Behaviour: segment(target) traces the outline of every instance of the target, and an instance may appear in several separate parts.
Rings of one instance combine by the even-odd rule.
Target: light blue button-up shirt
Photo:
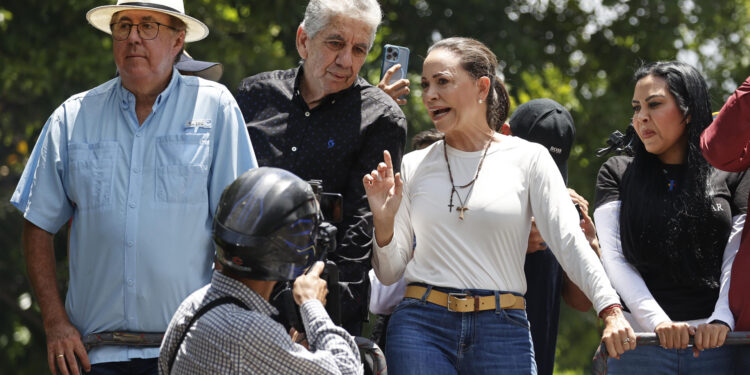
[[[164,332],[173,314],[184,298],[210,281],[214,250],[211,234],[212,219],[223,189],[243,172],[257,165],[241,113],[232,95],[223,85],[194,77],[183,77],[174,69],[170,83],[158,97],[148,118],[139,126],[135,110],[135,97],[121,85],[119,77],[67,100],[53,113],[44,127],[11,200],[27,220],[53,234],[71,218],[69,262],[70,278],[65,304],[68,315],[82,335],[104,331]],[[133,358],[158,357],[158,348],[98,347],[88,353],[92,363],[123,361]]]

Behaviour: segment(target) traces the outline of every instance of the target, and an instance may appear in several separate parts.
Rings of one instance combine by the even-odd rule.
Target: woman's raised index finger
[[[392,159],[390,154],[388,150],[384,150],[383,155],[387,168],[385,177],[393,177],[394,175]]]

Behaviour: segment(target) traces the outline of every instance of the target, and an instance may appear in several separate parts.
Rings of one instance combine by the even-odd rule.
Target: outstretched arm
[[[299,305],[309,344],[312,351],[300,350],[293,350],[290,354],[289,362],[304,361],[308,363],[301,367],[312,373],[362,374],[363,369],[359,356],[359,352],[354,338],[346,332],[343,328],[335,326],[323,307],[328,292],[326,282],[319,277],[325,267],[323,262],[316,262],[308,273],[300,276],[295,280],[293,291],[295,302]]]

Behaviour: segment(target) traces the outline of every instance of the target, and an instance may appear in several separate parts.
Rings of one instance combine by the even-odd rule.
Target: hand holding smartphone
[[[406,95],[410,93],[409,82],[407,76],[409,57],[409,49],[401,46],[386,44],[383,51],[383,56],[381,64],[381,80],[378,86],[380,88],[395,100],[400,105],[406,104]]]

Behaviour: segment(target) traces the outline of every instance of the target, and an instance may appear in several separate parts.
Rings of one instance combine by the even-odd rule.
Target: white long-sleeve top
[[[541,146],[515,137],[501,136],[501,141],[491,145],[473,188],[457,189],[461,199],[454,195],[453,204],[457,206],[468,200],[465,220],[461,220],[455,207],[449,212],[451,186],[444,154],[445,141],[440,141],[425,149],[409,153],[403,158],[401,174],[404,185],[403,196],[395,221],[394,236],[390,243],[381,248],[373,241],[373,264],[377,277],[385,284],[392,284],[403,276],[408,283],[416,282],[461,289],[485,289],[526,293],[526,283],[523,268],[532,215],[540,232],[571,279],[579,285],[598,311],[620,301],[580,228],[578,215],[556,166],[548,152]],[[447,151],[455,184],[462,185],[474,178],[483,151],[465,152],[447,146]],[[416,246],[412,251],[412,242],[416,235]]]
[[[628,262],[624,256],[620,240],[619,221],[621,201],[617,200],[603,204],[594,211],[594,217],[597,227],[603,264],[615,288],[631,313],[625,315],[635,332],[653,332],[658,324],[671,320],[650,292],[645,282],[635,267]],[[727,323],[733,331],[735,321],[728,302],[728,296],[732,264],[738,250],[746,214],[741,214],[732,217],[732,227],[723,256],[721,271],[719,296],[716,302],[712,315],[706,318],[687,321],[689,325],[695,326],[715,320],[720,320]]]

